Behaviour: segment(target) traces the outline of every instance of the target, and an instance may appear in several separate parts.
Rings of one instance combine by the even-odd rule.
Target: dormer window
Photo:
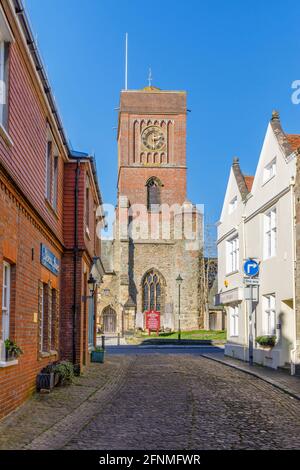
[[[238,200],[236,195],[230,202],[229,205],[229,214],[231,214],[237,207],[237,202]]]
[[[263,181],[265,183],[270,180],[270,179],[276,175],[276,158],[274,158],[269,164],[265,166],[264,170]]]

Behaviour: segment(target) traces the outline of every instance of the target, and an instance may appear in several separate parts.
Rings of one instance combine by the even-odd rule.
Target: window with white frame
[[[4,128],[7,132],[8,128],[8,81],[9,57],[10,43],[12,42],[13,38],[12,32],[5,14],[0,1],[0,127]]]
[[[229,328],[229,332],[231,337],[235,337],[238,336],[239,332],[239,306],[237,305],[235,306],[233,306],[229,307],[229,319],[230,323]]]
[[[57,210],[58,196],[58,187],[59,157],[58,148],[50,130],[48,128],[47,135],[46,160],[45,164],[46,166],[45,196],[47,200],[55,210]]]
[[[9,43],[0,40],[0,125],[6,129],[7,129],[8,119],[8,59]]]
[[[229,214],[231,214],[237,207],[237,202],[238,200],[236,195],[230,202],[229,205]]]
[[[55,210],[56,208],[57,210],[58,194],[58,156],[54,156],[53,165],[53,200],[52,204]]]
[[[276,158],[275,158],[267,165],[266,165],[264,169],[263,180],[264,183],[271,179],[272,177],[276,175]]]
[[[226,241],[227,256],[226,257],[227,263],[226,261],[227,267],[227,273],[230,273],[238,270],[239,268],[239,239],[238,235],[237,235]]]
[[[268,335],[276,335],[276,299],[275,294],[271,294],[263,296],[263,313],[262,324],[263,334]]]
[[[277,232],[277,225],[276,208],[273,208],[267,212],[264,217],[264,259],[269,258],[275,256],[276,252]]]
[[[3,272],[2,295],[2,340],[4,341],[9,338],[10,330],[9,332],[10,326],[10,303],[11,281],[11,267],[9,263],[3,261]]]
[[[48,201],[51,201],[51,186],[52,160],[52,141],[48,140],[47,144],[46,159],[46,197]]]

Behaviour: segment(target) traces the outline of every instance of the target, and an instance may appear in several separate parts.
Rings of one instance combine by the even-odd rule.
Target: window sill
[[[13,146],[13,142],[11,138],[6,130],[2,125],[0,122],[0,135],[4,141],[5,143],[8,147],[12,147]]]
[[[47,207],[58,220],[58,215],[57,211],[53,206],[47,197],[45,197],[45,202]]]
[[[13,366],[18,365],[18,363],[19,363],[17,359],[9,361],[0,361],[0,368],[5,368]]]
[[[52,350],[48,352],[48,351],[41,352],[39,353],[40,357],[41,358],[45,358],[53,356],[58,356],[58,352],[54,350]]]
[[[276,258],[276,254],[273,255],[268,257],[263,258],[263,261],[266,261],[271,260],[275,258]]]
[[[228,273],[226,273],[226,277],[231,276],[231,275],[239,273],[239,270],[236,270]]]

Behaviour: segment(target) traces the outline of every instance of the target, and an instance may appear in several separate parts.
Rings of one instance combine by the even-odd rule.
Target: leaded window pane
[[[154,285],[153,282],[150,286],[150,310],[154,310],[155,308],[154,290]]]

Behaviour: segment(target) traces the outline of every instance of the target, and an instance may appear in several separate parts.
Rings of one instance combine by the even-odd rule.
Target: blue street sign
[[[43,266],[44,266],[54,274],[57,276],[59,275],[60,267],[60,261],[56,257],[45,245],[41,243],[40,256],[40,261]]]
[[[244,264],[244,272],[246,275],[247,276],[251,277],[256,276],[259,272],[259,266],[258,262],[252,259],[248,259]]]

